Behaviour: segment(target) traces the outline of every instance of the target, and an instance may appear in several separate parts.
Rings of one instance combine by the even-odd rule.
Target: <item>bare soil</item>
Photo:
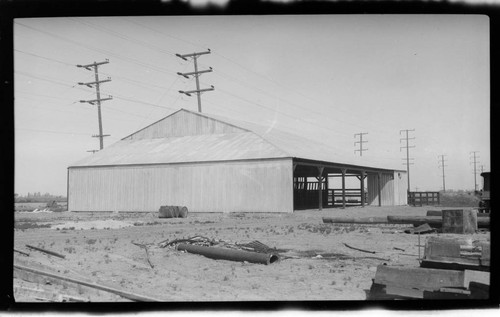
[[[297,211],[292,214],[189,214],[187,218],[159,219],[157,213],[15,213],[15,245],[17,250],[29,253],[29,257],[15,252],[15,263],[54,272],[61,275],[90,281],[164,301],[331,300],[365,300],[378,266],[382,264],[411,267],[419,266],[418,236],[404,233],[410,225],[368,224],[324,224],[321,217],[343,216],[354,217],[377,217],[391,215],[425,215],[427,209],[440,209],[429,207],[370,207]],[[257,240],[280,251],[281,261],[268,265],[210,259],[199,255],[179,252],[171,248],[162,248],[158,245],[161,241],[192,237],[197,235],[233,243],[245,243]],[[18,287],[64,293],[91,301],[127,301],[119,296],[99,295],[81,290],[77,292],[54,285],[38,285],[15,278],[14,285]],[[421,245],[428,236],[452,236],[471,239],[475,241],[490,241],[490,232],[480,232],[473,235],[431,234],[421,235]],[[36,246],[65,255],[64,259],[28,249],[25,244]],[[18,292],[15,297],[18,302],[38,301],[24,292]],[[152,268],[147,261],[145,250],[131,242],[147,244]],[[344,244],[373,252],[367,253],[349,248]]]

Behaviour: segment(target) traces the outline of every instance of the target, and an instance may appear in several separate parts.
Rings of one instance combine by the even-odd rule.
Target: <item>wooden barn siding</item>
[[[168,137],[175,137],[192,135],[213,134],[218,134],[244,132],[246,131],[225,123],[220,122],[210,118],[202,117],[183,112],[179,112],[174,117],[168,117],[125,138],[126,139],[138,139]]]
[[[154,166],[103,167],[69,168],[69,211],[157,211],[161,205],[186,205],[191,212],[293,212],[292,164],[290,158],[285,160],[233,162],[193,164],[182,164]]]
[[[389,174],[383,173],[381,180],[382,187],[381,196],[381,202],[382,206],[391,206],[396,205],[395,196],[394,185],[393,174]],[[377,175],[369,174],[367,178],[368,188],[368,204],[378,206],[378,180]]]

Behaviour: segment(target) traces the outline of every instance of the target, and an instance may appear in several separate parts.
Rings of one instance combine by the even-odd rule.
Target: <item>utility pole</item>
[[[355,149],[354,152],[355,154],[358,150],[360,152],[360,156],[362,156],[362,152],[367,150],[369,149],[363,149],[363,143],[367,143],[367,141],[363,141],[363,135],[367,135],[369,133],[356,133],[358,134],[354,134],[354,138],[356,138],[356,136],[359,136],[359,141],[354,142],[354,145],[355,147],[358,142],[359,144],[359,150]]]
[[[101,98],[100,93],[100,84],[106,82],[110,82],[111,80],[109,77],[104,80],[99,80],[98,69],[98,65],[108,64],[109,60],[107,59],[103,62],[95,62],[91,64],[85,65],[77,65],[77,67],[86,69],[92,71],[93,67],[95,77],[95,81],[91,82],[84,83],[80,82],[77,84],[81,85],[85,85],[91,88],[95,85],[96,91],[96,99],[92,100],[80,100],[81,103],[88,103],[92,105],[97,104],[98,112],[99,135],[92,135],[92,137],[99,137],[100,143],[100,150],[102,150],[104,146],[103,142],[103,138],[110,135],[104,135],[103,132],[102,124],[101,105],[101,101],[111,100],[113,98],[110,96],[107,98]]]
[[[473,151],[469,153],[473,155],[473,157],[469,159],[473,159],[473,162],[469,162],[474,164],[474,191],[478,190],[477,189],[477,181],[476,177],[477,175],[476,166],[478,162],[477,163],[477,159],[480,157],[475,154],[480,152],[478,151]]]
[[[409,192],[410,190],[410,165],[414,165],[409,161],[414,159],[410,157],[409,150],[410,148],[414,148],[416,146],[410,146],[409,144],[409,140],[414,139],[416,138],[412,137],[414,138],[409,138],[409,136],[408,132],[413,131],[415,131],[415,129],[410,129],[412,130],[405,129],[407,130],[400,130],[400,135],[401,137],[401,132],[405,132],[406,134],[405,138],[400,138],[400,143],[402,140],[406,140],[406,145],[401,147],[400,145],[400,152],[402,148],[406,148],[406,163],[402,164],[407,166],[408,191]]]
[[[437,157],[442,159],[439,162],[438,160],[438,165],[440,164],[439,168],[442,168],[442,173],[443,185],[443,189],[444,193],[446,191],[445,184],[445,171],[444,167],[447,166],[443,163],[445,163],[445,159],[443,158],[447,155],[441,155]]]
[[[186,91],[180,91],[178,92],[188,95],[186,96],[191,96],[192,93],[196,93],[198,102],[198,112],[202,113],[201,102],[201,92],[212,91],[214,90],[214,86],[210,86],[212,88],[200,89],[199,80],[199,76],[204,73],[212,72],[212,68],[210,66],[208,70],[204,70],[198,71],[197,60],[199,56],[212,53],[209,48],[206,52],[198,52],[187,54],[176,54],[176,56],[182,59],[187,61],[187,58],[190,57],[193,59],[194,65],[194,72],[182,73],[178,72],[177,74],[186,78],[189,78],[189,76],[194,76],[196,80],[196,90]]]

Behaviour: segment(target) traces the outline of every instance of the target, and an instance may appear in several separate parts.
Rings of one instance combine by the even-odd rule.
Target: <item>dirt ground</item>
[[[61,275],[90,281],[164,301],[238,301],[257,300],[262,301],[287,300],[365,300],[378,265],[418,267],[418,236],[403,232],[411,225],[393,225],[385,224],[355,225],[323,224],[322,217],[338,216],[359,217],[397,215],[424,215],[431,207],[369,207],[297,211],[292,214],[189,214],[187,218],[159,219],[157,213],[74,213],[68,212],[46,213],[15,212],[15,249],[29,253],[29,257],[14,251],[15,263],[56,272]],[[245,243],[257,240],[280,251],[281,261],[267,265],[211,259],[158,246],[161,241],[192,237],[197,235],[233,243]],[[71,295],[90,301],[127,301],[120,297],[107,294],[93,294],[81,290],[74,294],[68,289],[46,284],[42,285],[44,290]],[[471,239],[475,241],[489,241],[490,233],[482,231],[473,235],[427,234],[421,236],[421,245],[430,236],[452,236]],[[29,249],[26,244],[36,246],[65,255],[64,259]],[[41,286],[15,278],[14,286],[26,289],[40,289]],[[31,296],[17,292],[14,298],[19,302],[38,301]],[[147,261],[145,250],[131,242],[147,244],[152,268]],[[375,252],[367,253],[349,248],[344,244]]]

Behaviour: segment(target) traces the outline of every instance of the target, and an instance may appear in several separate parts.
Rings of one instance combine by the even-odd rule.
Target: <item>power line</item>
[[[199,56],[209,54],[211,53],[210,48],[206,51],[202,52],[198,52],[187,54],[174,54],[178,57],[182,59],[187,61],[187,58],[192,58],[194,65],[194,72],[183,73],[177,72],[177,74],[186,78],[190,78],[188,77],[193,75],[196,80],[196,90],[186,91],[180,91],[178,92],[188,95],[186,96],[191,96],[192,92],[197,94],[198,108],[198,112],[202,113],[201,102],[201,92],[214,91],[214,87],[212,84],[211,88],[200,89],[199,80],[199,76],[204,73],[213,72],[211,67],[208,69],[199,71],[198,69],[197,60]]]
[[[77,84],[84,85],[90,87],[94,86],[96,90],[96,99],[92,100],[80,100],[81,103],[88,103],[92,105],[97,104],[98,115],[99,135],[93,135],[93,137],[98,137],[100,142],[100,150],[102,150],[104,146],[103,142],[103,138],[110,135],[104,135],[103,132],[102,122],[101,105],[101,101],[111,100],[113,98],[110,96],[107,98],[101,98],[100,93],[100,84],[111,81],[110,78],[103,80],[99,80],[98,70],[98,66],[110,63],[108,59],[103,62],[95,62],[91,64],[83,65],[76,65],[77,67],[86,69],[92,71],[93,67],[95,78],[95,82],[90,82],[84,83],[80,82]]]
[[[61,64],[66,66],[70,66],[72,67],[75,65],[73,64],[72,64],[64,62],[54,59],[46,57],[36,54],[23,51],[18,49],[14,49],[14,51],[15,51],[28,55],[43,59],[53,62]]]
[[[152,44],[145,41],[138,40],[117,32],[104,27],[95,25],[87,22],[82,21],[78,18],[69,18],[72,20],[76,22],[80,23],[97,30],[103,31],[107,33],[128,41],[136,43],[149,48],[160,52],[161,53],[168,54],[169,56],[175,54],[173,51],[170,51],[158,46]]]
[[[23,24],[18,22],[15,23],[17,24],[33,30],[40,33],[45,34],[54,38],[74,44],[82,47],[89,50],[102,53],[111,56],[118,58],[127,62],[131,63],[148,68],[152,70],[166,74],[173,77],[172,73],[173,71],[147,64],[132,58],[126,57],[120,55],[107,50],[97,48],[86,45],[79,42],[75,41],[53,34],[49,32],[40,30]]]
[[[146,83],[128,78],[122,76],[114,75],[113,76],[114,79],[121,79],[125,81],[133,83],[147,89],[155,90],[156,89],[150,87],[156,87],[160,89],[164,90],[164,86],[157,85],[150,83]],[[44,56],[15,49],[15,51],[16,51],[35,57],[49,61],[61,64],[68,66],[74,67],[76,65],[62,61]],[[103,72],[102,71],[99,73],[110,76],[109,73]],[[173,81],[175,82],[180,78],[178,77]]]
[[[400,152],[402,148],[406,148],[406,164],[402,164],[407,166],[407,175],[408,187],[408,191],[410,191],[410,164],[413,165],[413,163],[410,163],[410,157],[409,150],[410,148],[414,148],[416,146],[410,146],[409,144],[409,140],[414,139],[416,138],[412,137],[414,138],[409,138],[408,132],[413,131],[415,131],[415,129],[410,130],[406,129],[407,130],[400,130],[400,136],[402,131],[406,133],[406,137],[404,138],[400,138],[400,143],[402,140],[406,140],[406,145],[401,147],[400,145]]]
[[[356,138],[356,136],[359,136],[359,141],[354,142],[354,146],[359,143],[359,150],[355,149],[354,152],[355,154],[358,150],[360,152],[360,156],[362,156],[362,152],[367,150],[369,149],[363,149],[363,143],[367,143],[367,141],[363,141],[363,135],[367,135],[369,133],[356,133],[358,134],[354,134],[354,138]]]
[[[440,158],[440,161],[438,161],[438,167],[442,169],[442,173],[443,189],[444,193],[446,191],[445,182],[445,171],[444,167],[448,165],[443,164],[445,163],[445,159],[443,158],[447,155],[441,155],[437,157]]]
[[[14,129],[19,130],[23,130],[37,132],[51,133],[58,134],[78,135],[88,135],[88,133],[69,132],[58,131],[48,130],[35,129],[27,128],[23,128],[17,127]]]

